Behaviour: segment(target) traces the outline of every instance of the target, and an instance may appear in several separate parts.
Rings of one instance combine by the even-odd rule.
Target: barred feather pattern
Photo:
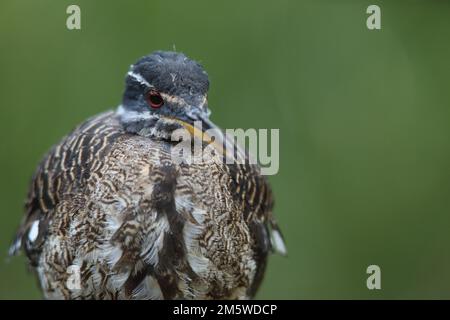
[[[90,119],[78,127],[51,150],[39,166],[33,178],[26,205],[26,212],[11,252],[15,253],[21,249],[26,253],[31,267],[36,273],[44,295],[47,299],[248,299],[254,296],[263,276],[268,254],[271,248],[270,229],[276,227],[272,214],[273,201],[270,189],[264,177],[260,176],[255,165],[227,165],[217,159],[207,164],[176,164],[171,157],[171,144],[166,141],[152,139],[124,132],[114,112],[107,112]],[[68,287],[71,265],[80,269],[81,287],[74,289]]]

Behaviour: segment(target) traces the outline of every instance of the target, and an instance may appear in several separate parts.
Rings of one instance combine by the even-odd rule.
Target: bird
[[[224,162],[222,152],[212,153],[208,162],[175,160],[172,152],[176,144],[171,137],[176,130],[183,129],[193,134],[194,121],[199,121],[207,129],[222,130],[209,119],[211,114],[208,104],[209,77],[202,65],[179,52],[169,51],[156,51],[141,58],[130,67],[126,75],[122,102],[117,108],[95,115],[76,127],[49,151],[37,167],[30,184],[23,218],[9,250],[10,256],[25,252],[28,267],[36,276],[44,299],[59,299],[253,299],[263,279],[269,254],[275,251],[286,255],[286,246],[273,212],[274,200],[270,185],[257,164]],[[213,150],[220,150],[220,138],[216,141],[197,133],[193,136],[204,146],[213,144]]]

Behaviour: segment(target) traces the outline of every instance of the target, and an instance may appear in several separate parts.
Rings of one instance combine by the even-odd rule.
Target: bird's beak
[[[202,108],[196,107],[192,107],[190,112],[188,114],[188,119],[184,121],[180,119],[175,120],[180,123],[191,135],[207,143],[211,143],[212,142],[217,145],[217,147],[225,145],[223,143],[225,140],[222,130],[209,119],[209,112],[205,112]],[[214,136],[214,138],[211,137]]]
[[[209,111],[204,111],[200,108],[191,108],[192,112],[188,114],[189,122],[178,120],[191,135],[192,136],[210,145],[212,144],[215,149],[222,155],[224,160],[233,162],[226,162],[228,163],[235,163],[235,159],[243,160],[246,158],[245,153],[241,148],[241,147],[234,142],[234,138],[228,136],[215,124],[209,119]],[[201,123],[201,128],[197,127],[197,122]],[[236,154],[234,153],[236,148]]]

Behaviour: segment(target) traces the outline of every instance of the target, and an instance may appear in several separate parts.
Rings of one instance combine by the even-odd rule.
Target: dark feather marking
[[[183,237],[183,229],[185,222],[184,218],[176,210],[174,195],[177,183],[177,173],[176,168],[172,165],[166,165],[159,168],[161,176],[155,183],[152,195],[152,202],[155,209],[161,217],[162,213],[167,217],[170,229],[168,234],[165,236],[163,246],[159,254],[159,262],[154,271],[154,274],[160,286],[165,299],[173,299],[179,293],[178,284],[178,277],[175,271],[176,267],[182,267],[191,279],[195,279],[197,276],[193,271],[187,261],[186,254],[186,250]]]

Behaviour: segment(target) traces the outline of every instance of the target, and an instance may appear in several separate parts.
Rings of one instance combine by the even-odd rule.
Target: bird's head
[[[209,112],[207,100],[207,94],[209,87],[208,75],[200,64],[190,59],[181,53],[173,52],[157,51],[149,55],[143,57],[131,66],[126,78],[126,85],[122,104],[118,110],[119,117],[126,131],[136,133],[149,132],[148,128],[154,126],[157,122],[162,120],[168,123],[180,123],[191,126],[196,121],[202,121],[208,128],[209,118]]]

